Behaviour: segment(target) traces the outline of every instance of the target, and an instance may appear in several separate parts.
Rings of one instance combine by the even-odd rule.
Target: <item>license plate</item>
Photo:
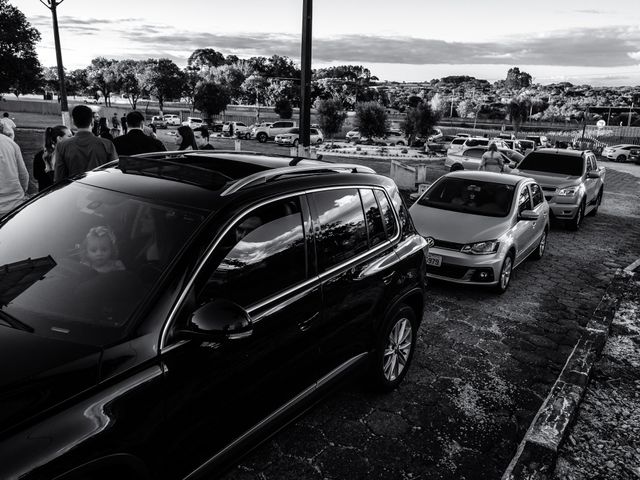
[[[433,266],[440,267],[442,263],[442,256],[438,255],[430,254],[428,254],[426,260],[427,265]]]

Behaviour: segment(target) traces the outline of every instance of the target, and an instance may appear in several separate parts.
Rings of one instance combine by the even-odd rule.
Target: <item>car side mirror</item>
[[[217,299],[213,301],[205,304],[193,312],[190,319],[186,330],[179,332],[189,337],[195,337],[200,338],[205,337],[220,341],[232,341],[248,337],[253,333],[253,323],[247,311],[239,305],[231,301],[223,299]]]
[[[532,221],[537,221],[539,218],[539,214],[535,212],[532,210],[525,210],[521,212],[520,212],[518,216],[519,220]]]
[[[587,178],[593,179],[600,178],[601,176],[601,172],[597,170],[592,170],[588,172],[587,173]]]

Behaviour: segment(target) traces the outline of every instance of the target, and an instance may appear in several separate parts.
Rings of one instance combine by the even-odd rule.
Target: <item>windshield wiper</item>
[[[17,319],[11,315],[4,311],[0,309],[0,319],[9,325],[10,327],[30,333],[34,333],[34,328],[23,322]]]

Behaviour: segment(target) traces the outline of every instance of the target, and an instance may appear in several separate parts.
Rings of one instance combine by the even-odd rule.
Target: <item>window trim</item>
[[[265,205],[292,197],[303,197],[300,201],[309,204],[307,194],[330,190],[361,188],[377,189],[382,191],[387,198],[395,219],[397,230],[393,238],[389,238],[385,241],[339,264],[324,272],[319,275],[316,264],[316,272],[308,272],[313,275],[301,283],[296,284],[285,290],[269,297],[247,308],[249,314],[271,303],[289,295],[295,291],[304,289],[315,283],[320,283],[338,271],[372,254],[383,250],[397,242],[401,235],[401,227],[397,211],[386,190],[383,186],[361,185],[352,184],[343,186],[327,187],[319,187],[285,194],[265,200],[239,212],[213,241],[202,256],[185,286],[170,310],[161,330],[159,346],[159,353],[163,354],[188,341],[178,340],[172,343],[168,343],[168,335],[171,328],[174,324],[178,313],[185,303],[188,295],[192,290],[196,280],[224,237],[237,222],[241,218],[247,214]],[[315,224],[312,217],[312,227],[314,234],[312,239],[307,238],[303,217],[303,228],[305,236],[305,244],[309,241],[313,242],[313,248],[316,253],[315,230]],[[304,213],[304,206],[301,207]]]

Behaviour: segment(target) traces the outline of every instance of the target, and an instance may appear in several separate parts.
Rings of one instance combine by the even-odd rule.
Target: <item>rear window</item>
[[[551,173],[572,176],[581,176],[583,172],[583,168],[584,160],[578,156],[558,154],[547,154],[535,151],[530,153],[523,159],[518,168],[521,170],[535,171]]]
[[[510,212],[513,199],[514,186],[498,183],[450,177],[441,177],[425,194],[417,203],[423,206],[486,216],[504,217]]]
[[[457,138],[450,142],[454,145],[460,145],[464,143],[466,139],[464,138]]]
[[[469,149],[464,152],[464,156],[475,158],[481,158],[483,154],[487,151],[486,149],[476,148],[473,148]]]
[[[490,140],[486,139],[467,139],[465,144],[469,147],[480,146],[488,146]]]

